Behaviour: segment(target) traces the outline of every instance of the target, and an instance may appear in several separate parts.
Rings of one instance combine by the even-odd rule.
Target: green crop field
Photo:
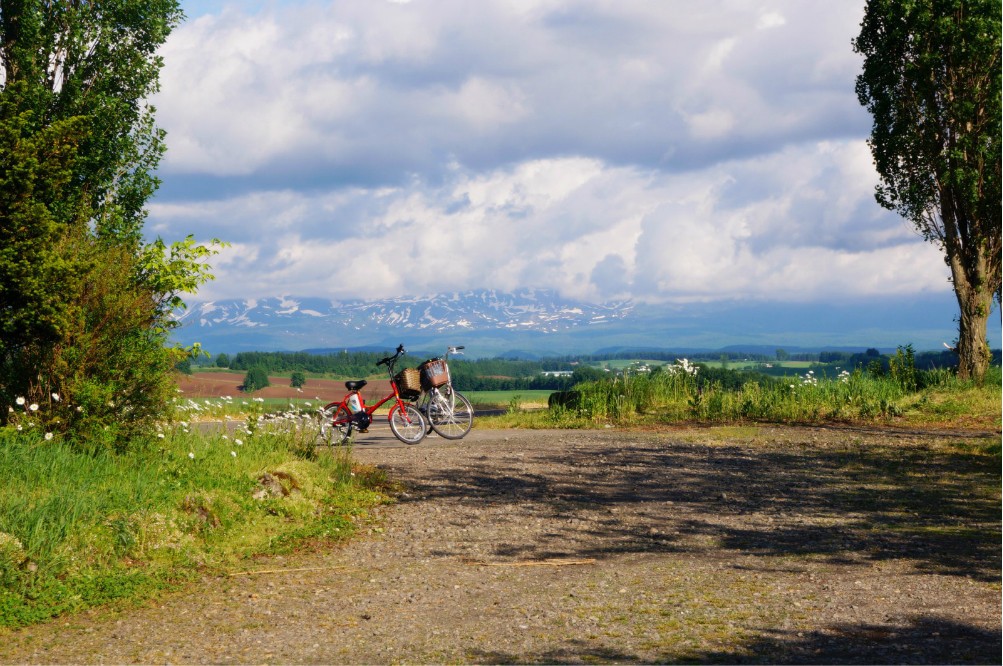
[[[546,406],[552,390],[509,390],[507,391],[479,391],[463,392],[474,407],[489,408],[506,408],[513,405],[513,401],[517,402],[519,407],[524,408]]]

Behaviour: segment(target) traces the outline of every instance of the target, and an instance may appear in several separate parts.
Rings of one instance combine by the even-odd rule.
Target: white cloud
[[[180,27],[167,45],[158,119],[169,132],[163,194],[151,208],[150,231],[168,237],[194,232],[234,243],[214,263],[218,280],[204,287],[200,298],[267,296],[377,297],[479,288],[553,287],[572,297],[593,300],[624,297],[655,301],[776,298],[788,300],[945,290],[945,271],[937,251],[873,202],[874,170],[864,141],[870,125],[852,90],[859,64],[850,47],[864,2],[833,3],[708,1],[697,3],[575,1],[383,2],[340,0],[321,4],[272,4],[251,13],[234,4]]]
[[[262,235],[247,234],[216,263],[219,280],[203,289],[214,298],[275,294],[279,284],[282,292],[339,298],[415,295],[482,287],[509,289],[527,285],[555,287],[567,296],[589,300],[624,297],[657,302],[746,298],[797,300],[944,290],[946,274],[936,248],[924,243],[893,214],[876,214],[863,224],[855,217],[870,206],[870,189],[861,183],[860,174],[867,171],[867,152],[858,142],[826,143],[788,150],[768,158],[735,161],[685,175],[613,166],[578,158],[540,160],[483,173],[455,172],[452,179],[436,187],[420,181],[376,195],[381,205],[359,209],[356,202],[370,195],[362,189],[351,196],[307,195],[279,192],[252,195],[202,207],[164,206],[155,210],[155,219],[171,215],[193,219],[207,214],[222,220],[243,221],[243,228]],[[324,211],[338,228],[295,223]]]

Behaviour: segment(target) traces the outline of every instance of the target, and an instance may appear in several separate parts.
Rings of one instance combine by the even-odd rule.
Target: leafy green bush
[[[168,332],[176,323],[175,312],[184,305],[179,294],[194,292],[210,276],[203,262],[219,244],[197,245],[191,237],[168,246],[160,239],[144,242],[145,205],[159,185],[154,173],[164,150],[163,135],[154,124],[152,108],[144,101],[157,90],[161,61],[156,51],[183,16],[177,1],[152,3],[129,0],[111,9],[99,3],[17,3],[5,6],[0,18],[6,41],[4,51],[6,77],[0,97],[0,311],[0,424],[35,425],[50,433],[72,433],[72,441],[90,449],[125,449],[134,437],[148,432],[169,413],[170,373],[187,352],[169,347]],[[13,408],[19,399],[38,407],[29,414]]]
[[[242,383],[240,389],[245,392],[253,392],[269,386],[270,384],[266,371],[260,367],[255,367],[248,370]]]

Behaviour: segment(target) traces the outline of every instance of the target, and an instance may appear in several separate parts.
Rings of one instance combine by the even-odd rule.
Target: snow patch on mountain
[[[550,289],[523,289],[511,294],[494,290],[477,290],[424,297],[409,297],[371,301],[329,301],[317,298],[281,297],[206,302],[195,305],[178,318],[185,328],[219,331],[228,328],[269,328],[309,335],[317,325],[350,331],[355,330],[418,330],[428,332],[499,330],[532,330],[546,334],[628,317],[634,307],[630,302],[588,304],[567,301]]]

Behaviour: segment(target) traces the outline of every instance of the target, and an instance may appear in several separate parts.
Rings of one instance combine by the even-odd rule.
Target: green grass
[[[467,397],[475,408],[507,408],[517,403],[520,408],[526,408],[545,407],[549,397],[553,391],[547,390],[508,390],[506,391],[462,391],[463,395]]]
[[[385,499],[374,487],[377,476],[353,468],[348,453],[313,455],[305,431],[252,428],[231,435],[203,434],[184,428],[168,432],[126,454],[82,454],[57,440],[45,441],[40,434],[19,432],[0,428],[0,483],[6,491],[0,496],[0,626],[13,627],[35,623],[65,613],[115,601],[147,598],[209,572],[230,570],[252,555],[287,550],[309,539],[340,539],[352,534],[356,516]],[[274,494],[264,494],[260,479],[267,474],[275,481]]]
[[[767,362],[753,361],[731,360],[725,362],[718,360],[701,360],[700,363],[712,368],[719,368],[726,367],[733,370],[756,369],[762,368],[768,363],[772,369],[790,369],[796,371],[801,371],[809,369],[817,363],[810,361],[771,361]]]
[[[581,394],[578,406],[571,408],[554,408],[547,414],[524,414],[514,411],[494,423],[507,427],[590,427],[606,425],[647,425],[670,422],[731,422],[756,421],[785,423],[856,422],[877,422],[997,430],[1001,427],[1001,393],[1000,368],[992,368],[984,386],[972,386],[946,374],[919,375],[925,388],[909,391],[891,376],[872,376],[860,371],[830,379],[807,372],[803,375],[780,379],[745,380],[740,386],[725,386],[720,380],[700,382],[694,374],[666,372],[584,383],[574,388]]]
[[[611,370],[621,370],[640,364],[644,364],[650,367],[654,367],[666,365],[667,361],[663,360],[639,359],[610,359],[610,360],[590,362],[588,366],[600,369],[608,368]]]

